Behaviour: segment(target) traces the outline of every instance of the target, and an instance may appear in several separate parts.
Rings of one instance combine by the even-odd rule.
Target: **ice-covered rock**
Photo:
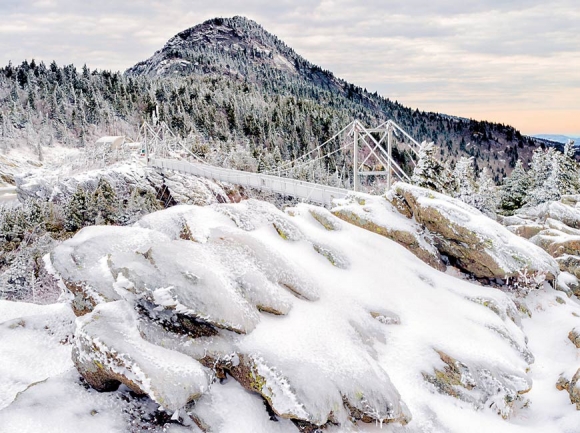
[[[562,271],[558,276],[556,283],[556,288],[561,291],[565,292],[569,297],[575,294],[578,295],[580,294],[580,280],[574,275],[566,271]]]
[[[51,263],[55,270],[62,279],[64,284],[73,296],[72,305],[75,314],[82,315],[91,311],[99,303],[118,300],[122,298],[114,289],[115,280],[109,268],[109,258],[114,255],[121,254],[126,251],[141,251],[145,253],[152,242],[163,243],[170,239],[159,232],[145,229],[108,226],[95,226],[83,229],[73,238],[68,240],[57,247],[51,254]]]
[[[70,359],[70,344],[74,330],[74,314],[66,304],[38,305],[0,300],[0,410],[10,404],[18,394],[33,384],[45,380],[50,377],[61,373],[72,367]]]
[[[573,328],[568,335],[569,340],[578,348],[580,348],[580,329],[576,328]]]
[[[205,205],[215,203],[225,203],[230,201],[229,195],[235,195],[235,191],[231,191],[225,186],[221,186],[208,179],[186,176],[171,171],[163,172],[148,168],[136,163],[122,163],[103,169],[99,169],[67,174],[48,172],[44,170],[36,170],[19,173],[15,178],[19,200],[24,201],[31,198],[59,202],[65,201],[69,197],[80,187],[91,192],[97,187],[100,179],[104,179],[118,192],[127,193],[136,188],[143,191],[148,191],[162,201],[168,204],[190,204]]]
[[[399,215],[394,204],[392,204],[384,198],[365,194],[353,193],[344,199],[336,201],[332,213],[339,218],[349,223],[386,237],[395,241],[412,252],[419,258],[436,269],[444,270],[445,266],[442,261],[437,250],[432,244],[429,234],[418,225],[404,216]]]
[[[570,402],[576,406],[576,409],[580,411],[580,370],[579,368],[570,380],[569,380],[561,376],[556,383],[556,387],[560,390],[565,390],[569,393]]]
[[[531,242],[541,247],[554,257],[560,257],[564,255],[576,255],[580,254],[580,235],[571,235],[555,229],[547,229],[540,232],[529,240]]]
[[[440,252],[452,258],[459,267],[478,277],[493,278],[503,278],[515,276],[524,271],[534,274],[545,274],[548,279],[554,279],[559,271],[557,264],[546,252],[512,233],[500,224],[490,219],[477,210],[456,199],[422,188],[399,182],[393,188],[392,192],[402,198],[412,214],[415,221],[430,231]]]
[[[518,211],[518,215],[523,218],[541,222],[545,222],[549,219],[559,221],[569,227],[575,229],[580,229],[580,210],[577,206],[576,202],[573,203],[565,198],[571,196],[566,196],[560,201],[554,201],[541,204],[534,207],[524,208]]]
[[[103,391],[115,389],[122,383],[138,394],[145,394],[168,410],[175,411],[207,391],[209,387],[208,371],[197,361],[181,353],[152,344],[142,338],[138,328],[138,315],[128,302],[120,300],[99,305],[89,314],[77,319],[77,325],[73,350],[73,360],[78,370],[93,388]]]
[[[218,204],[207,207],[178,206],[146,216],[132,227],[87,227],[53,251],[52,264],[70,289],[95,301],[78,320],[75,359],[82,374],[99,389],[120,382],[149,396],[174,411],[202,392],[198,376],[192,373],[188,392],[173,378],[188,360],[213,377],[233,377],[241,386],[262,396],[273,417],[288,419],[309,430],[334,423],[346,430],[356,421],[405,424],[413,418],[401,391],[409,387],[420,393],[435,391],[426,387],[422,375],[443,369],[437,350],[468,366],[479,387],[471,393],[477,407],[495,405],[504,417],[513,406],[500,406],[499,400],[515,398],[529,385],[528,367],[532,361],[514,304],[504,293],[468,283],[432,269],[394,241],[346,222],[320,208],[302,204],[282,212],[264,203],[252,200],[237,204]],[[199,421],[206,417],[208,424],[221,425],[214,412],[199,411]],[[215,401],[212,388],[221,386],[215,383],[199,401]],[[390,215],[375,213],[378,222]],[[494,348],[482,357],[481,347]],[[167,352],[167,365],[162,361]]]
[[[485,405],[491,408],[504,418],[509,417],[515,405],[524,406],[527,401],[521,396],[530,391],[532,385],[530,379],[518,372],[496,371],[488,365],[469,365],[448,355],[441,351],[437,351],[443,365],[435,369],[432,373],[424,372],[424,376],[427,381],[435,386],[438,391],[449,395],[472,404],[480,409]]]

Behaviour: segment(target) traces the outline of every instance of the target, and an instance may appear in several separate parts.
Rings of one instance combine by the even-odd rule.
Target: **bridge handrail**
[[[337,198],[343,198],[351,192],[346,189],[317,184],[309,182],[287,178],[282,178],[275,176],[218,167],[196,163],[171,159],[151,158],[149,162],[150,166],[158,168],[174,170],[220,181],[232,183],[291,196],[309,201],[326,205],[331,205],[333,200]]]

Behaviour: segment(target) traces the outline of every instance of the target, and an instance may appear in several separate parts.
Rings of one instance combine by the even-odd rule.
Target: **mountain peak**
[[[181,32],[169,39],[165,46],[151,57],[127,70],[128,75],[158,75],[165,76],[177,73],[181,75],[215,73],[235,76],[253,81],[260,70],[270,69],[275,71],[298,75],[303,67],[310,69],[312,65],[296,53],[274,35],[268,32],[260,25],[254,21],[242,16],[236,16],[229,18],[213,18]]]

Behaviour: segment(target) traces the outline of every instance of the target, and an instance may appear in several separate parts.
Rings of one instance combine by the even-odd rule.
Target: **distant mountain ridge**
[[[533,137],[537,138],[565,144],[568,140],[572,140],[575,141],[576,145],[580,145],[580,137],[573,137],[560,134],[538,134],[533,136]]]

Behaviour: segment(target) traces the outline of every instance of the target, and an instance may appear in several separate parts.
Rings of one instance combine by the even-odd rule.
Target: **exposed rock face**
[[[580,332],[577,328],[573,328],[575,329],[571,330],[568,336],[568,337],[573,344],[578,348],[580,348]]]
[[[63,177],[39,170],[20,174],[15,178],[19,200],[24,201],[30,198],[40,199],[49,201],[62,202],[72,195],[78,187],[88,190],[94,190],[102,177],[117,191],[126,192],[136,188],[150,192],[160,200],[169,204],[191,204],[202,205],[231,202],[229,196],[236,191],[228,191],[217,184],[207,179],[184,176],[174,172],[168,171],[163,173],[135,164],[121,164],[105,169],[100,169]]]
[[[425,227],[433,236],[435,244],[441,253],[447,255],[457,262],[458,267],[480,278],[503,278],[516,276],[524,271],[534,274],[544,273],[547,279],[554,279],[559,272],[557,264],[548,254],[522,240],[499,224],[486,217],[478,211],[460,201],[432,191],[402,183],[396,183],[391,193],[396,195],[399,202],[402,200],[409,208],[415,221]]]
[[[580,256],[576,255],[569,255],[565,254],[556,258],[556,262],[557,261],[562,272],[567,272],[575,276],[576,278],[580,278]]]
[[[406,424],[412,416],[388,375],[388,356],[404,357],[409,367],[444,334],[447,357],[462,361],[472,376],[477,390],[466,394],[479,408],[493,404],[504,417],[512,408],[497,402],[514,400],[530,386],[525,368],[532,361],[513,304],[505,294],[484,289],[431,269],[395,243],[343,221],[324,210],[302,204],[283,213],[270,205],[251,200],[242,203],[207,206],[178,206],[146,216],[132,227],[87,227],[55,249],[51,257],[53,267],[71,291],[91,301],[78,310],[74,358],[78,370],[94,388],[105,391],[123,383],[137,393],[145,394],[171,412],[186,407],[193,398],[202,403],[192,422],[220,431],[202,408],[212,397],[211,379],[233,377],[237,385],[263,396],[274,417],[291,420],[305,432],[332,424],[348,430],[354,421]],[[474,355],[480,346],[498,345],[502,349],[480,361]],[[431,313],[427,328],[424,316],[412,304],[418,302]],[[406,339],[410,329],[420,332],[421,338]],[[433,371],[440,370],[440,358],[433,356]],[[389,272],[383,272],[385,257],[389,260]],[[406,367],[411,378],[420,372]],[[410,286],[414,300],[408,303]],[[466,342],[465,333],[474,337]],[[375,223],[383,225],[381,215]]]
[[[502,219],[503,224],[514,233],[527,238],[533,243],[539,246],[555,258],[561,271],[555,287],[571,296],[573,294],[580,294],[580,246],[580,209],[578,205],[580,196],[564,196],[560,201],[545,203],[532,208],[520,209],[516,215]]]
[[[339,218],[349,223],[386,237],[393,240],[406,248],[426,263],[438,270],[444,270],[445,266],[442,261],[437,250],[433,247],[431,237],[415,223],[398,215],[396,211],[402,211],[405,216],[410,218],[410,215],[405,214],[406,207],[393,205],[381,197],[359,194],[353,194],[341,201],[337,201],[338,206],[332,209],[332,213]]]
[[[486,403],[496,411],[501,417],[507,418],[516,405],[523,406],[527,401],[521,396],[531,390],[531,381],[526,377],[521,375],[502,372],[493,372],[488,366],[484,367],[473,365],[468,365],[438,350],[437,352],[444,364],[443,368],[435,369],[433,373],[423,373],[426,380],[435,386],[438,391],[470,403],[480,408]]]
[[[91,313],[78,320],[75,335],[75,344],[73,348],[73,360],[78,370],[92,387],[101,391],[115,390],[121,382],[138,394],[146,394],[169,411],[175,411],[201,395],[209,386],[209,372],[198,362],[190,357],[147,342],[142,337],[137,326],[138,316],[131,304],[123,300],[101,304]]]

